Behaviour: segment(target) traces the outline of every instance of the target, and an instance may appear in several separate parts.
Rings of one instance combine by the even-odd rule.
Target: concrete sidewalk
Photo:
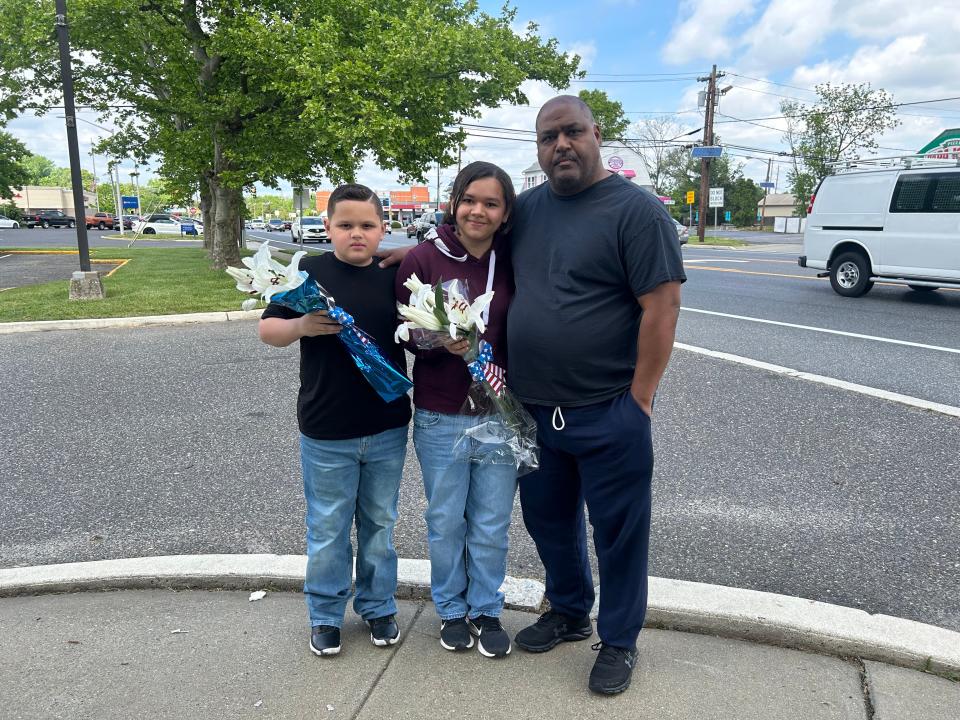
[[[652,718],[908,720],[956,720],[960,715],[960,683],[942,677],[849,654],[810,652],[769,643],[783,632],[764,633],[764,622],[781,627],[784,618],[756,616],[763,594],[689,583],[679,589],[662,579],[651,584],[651,619],[658,627],[643,630],[632,688],[618,697],[596,697],[585,686],[595,656],[590,641],[563,644],[547,654],[531,655],[516,648],[508,658],[490,661],[474,651],[454,654],[439,647],[439,623],[430,601],[411,599],[400,601],[401,644],[387,649],[372,646],[365,625],[348,610],[340,656],[320,659],[309,653],[306,612],[301,594],[281,589],[251,603],[248,591],[288,585],[295,576],[299,558],[284,555],[285,572],[265,571],[261,555],[246,559],[261,571],[246,576],[224,556],[210,556],[203,571],[184,572],[178,582],[172,571],[195,558],[157,558],[0,570],[0,716],[7,718],[584,718]],[[925,628],[933,642],[945,641],[937,663],[951,668],[960,649],[951,650],[957,634],[912,622],[921,653]],[[832,639],[813,623],[794,646],[849,647],[851,630],[840,628]],[[424,571],[424,561],[404,561],[402,596],[415,598],[424,592],[410,577]],[[537,617],[533,612],[507,610],[502,619],[511,636]],[[532,581],[512,581],[513,606],[539,601],[530,593]],[[848,609],[814,603],[808,612],[854,618]],[[738,602],[751,605],[734,614],[722,608],[724,593],[739,593]],[[173,589],[218,584],[243,590]],[[800,599],[769,596],[785,608]],[[866,657],[878,657],[876,649],[860,639]],[[87,592],[37,594],[70,587]],[[908,654],[892,657],[900,664],[914,662]],[[148,564],[158,569],[153,577],[141,572]],[[700,633],[663,628],[667,626],[701,629]],[[726,637],[703,633],[710,626]],[[153,589],[107,589],[139,585]],[[678,608],[687,604],[687,621]]]

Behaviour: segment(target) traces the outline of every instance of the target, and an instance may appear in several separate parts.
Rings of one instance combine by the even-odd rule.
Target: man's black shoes
[[[516,644],[525,650],[536,653],[548,651],[563,641],[574,641],[587,639],[593,634],[593,628],[589,616],[578,618],[568,616],[551,610],[540,616],[536,623],[520,631],[515,638]]]
[[[478,651],[484,656],[490,658],[498,658],[507,656],[511,651],[511,643],[509,635],[503,628],[499,618],[491,616],[482,615],[467,621],[471,633],[477,637]]]
[[[310,648],[313,653],[319,656],[330,656],[338,654],[341,649],[340,629],[336,627],[327,625],[312,626],[311,633]]]
[[[371,641],[375,646],[382,647],[396,644],[399,640],[400,636],[399,628],[394,615],[383,616],[366,621],[371,631],[370,637]]]
[[[620,693],[626,690],[630,685],[633,669],[637,660],[637,653],[636,648],[623,648],[610,646],[600,642],[592,646],[594,650],[600,650],[591,672],[588,685],[589,689],[595,693],[609,695]]]

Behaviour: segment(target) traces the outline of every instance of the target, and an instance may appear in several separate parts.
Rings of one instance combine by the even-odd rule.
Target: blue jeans
[[[467,616],[474,618],[480,615],[500,616],[504,598],[499,589],[505,577],[509,527],[517,483],[517,473],[513,465],[483,463],[482,459],[493,447],[480,446],[472,439],[472,453],[453,452],[455,440],[464,429],[478,424],[483,418],[460,415],[448,415],[417,408],[414,414],[414,444],[422,472],[428,507],[425,514],[431,561],[431,591],[434,604],[441,619],[446,620]]]
[[[351,591],[353,556],[350,533],[355,520],[357,531],[356,591],[353,605],[355,612],[366,620],[396,613],[397,558],[393,538],[408,429],[401,427],[370,436],[341,440],[317,440],[301,435],[300,445],[306,503],[307,561],[304,589],[311,625],[341,626]]]

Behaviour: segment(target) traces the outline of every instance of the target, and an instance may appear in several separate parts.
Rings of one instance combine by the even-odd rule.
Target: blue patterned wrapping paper
[[[268,301],[278,304],[304,314],[324,310],[345,328],[337,336],[345,346],[356,366],[384,401],[390,402],[404,396],[414,384],[394,366],[371,336],[355,325],[352,316],[342,308],[335,305],[332,297],[314,280],[301,270],[304,282],[295,289],[275,294]]]

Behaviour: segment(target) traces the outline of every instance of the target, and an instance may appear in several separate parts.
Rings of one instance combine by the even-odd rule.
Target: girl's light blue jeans
[[[396,613],[397,558],[393,537],[408,430],[406,426],[370,436],[341,440],[317,440],[301,435],[300,445],[306,507],[307,561],[304,591],[311,624],[341,627],[347,603],[350,597],[353,566],[353,551],[350,534],[355,521],[357,532],[356,590],[353,605],[355,612],[366,620]]]
[[[517,483],[517,473],[513,464],[484,464],[485,446],[474,445],[470,453],[454,452],[454,443],[464,429],[482,422],[483,418],[461,415],[449,415],[416,408],[414,415],[414,444],[421,468],[428,507],[425,514],[431,562],[431,589],[433,602],[441,619],[446,620],[467,616],[474,618],[480,615],[500,616],[504,598],[499,589],[505,577],[509,527]]]

